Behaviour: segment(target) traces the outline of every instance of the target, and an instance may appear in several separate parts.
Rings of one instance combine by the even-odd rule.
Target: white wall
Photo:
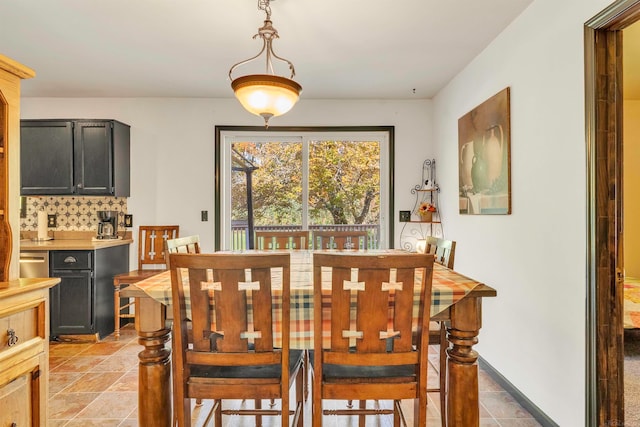
[[[98,118],[115,119],[131,125],[131,196],[128,200],[128,212],[134,214],[134,225],[160,223],[178,223],[181,228],[181,235],[200,234],[203,251],[213,250],[214,238],[214,125],[235,125],[262,126],[262,119],[245,112],[235,99],[125,99],[103,98],[96,99],[22,98],[22,118]],[[396,169],[395,179],[396,193],[395,201],[396,243],[399,234],[398,210],[412,208],[414,200],[409,190],[420,182],[422,162],[433,155],[431,100],[393,101],[351,101],[307,100],[303,98],[289,114],[271,120],[271,126],[338,126],[395,125]],[[137,265],[137,245],[131,246],[131,265]],[[209,222],[200,222],[200,210],[209,210]]]
[[[457,183],[443,188],[441,203],[447,219],[448,238],[458,240],[455,269],[497,288],[498,297],[484,300],[483,325],[477,347],[481,355],[543,411],[561,426],[585,425],[585,314],[586,280],[586,171],[584,116],[584,23],[612,2],[602,0],[537,0],[443,90],[434,99],[434,135],[441,182]],[[511,152],[512,214],[507,216],[471,216],[458,214],[457,119],[508,85],[511,89]]]

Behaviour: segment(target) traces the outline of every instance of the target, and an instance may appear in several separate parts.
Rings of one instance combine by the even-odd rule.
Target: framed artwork
[[[510,153],[510,90],[508,86],[463,116],[458,120],[459,192],[459,214],[511,214]]]

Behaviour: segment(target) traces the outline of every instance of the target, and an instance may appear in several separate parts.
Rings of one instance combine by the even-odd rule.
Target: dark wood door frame
[[[585,23],[585,78],[587,186],[587,276],[586,420],[588,426],[624,426],[623,337],[623,299],[622,295],[623,265],[623,229],[622,128],[623,124],[622,69],[622,34],[621,30],[640,19],[640,0],[619,0]]]

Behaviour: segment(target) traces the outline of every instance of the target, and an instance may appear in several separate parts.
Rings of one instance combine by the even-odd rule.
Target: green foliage
[[[352,224],[377,223],[380,209],[379,178],[379,146],[377,142],[317,141],[311,143],[309,157],[309,224]],[[255,225],[293,224],[298,225],[302,223],[302,144],[285,142],[251,143],[234,143],[234,166],[242,166],[246,169],[252,169],[252,191]],[[247,219],[247,174],[243,171],[232,172],[232,219]]]
[[[315,224],[352,224],[377,223],[379,212],[379,160],[379,144],[374,142],[326,141],[320,141],[311,143],[309,164],[310,169],[309,190],[309,198],[311,222]],[[326,222],[326,213],[330,214],[331,222]]]

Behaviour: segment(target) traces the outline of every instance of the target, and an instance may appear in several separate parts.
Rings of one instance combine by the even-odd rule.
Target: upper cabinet
[[[114,120],[21,120],[21,195],[101,195],[125,197],[130,196],[130,126]]]

